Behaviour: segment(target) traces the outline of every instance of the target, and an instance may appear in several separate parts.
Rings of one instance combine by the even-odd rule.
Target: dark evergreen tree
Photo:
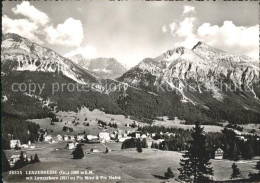
[[[181,168],[177,169],[180,171],[179,179],[186,182],[192,182],[196,183],[203,182],[209,182],[211,181],[209,177],[207,176],[212,175],[213,175],[213,170],[210,166],[211,163],[209,162],[210,158],[210,154],[206,149],[206,138],[204,134],[203,133],[203,128],[201,128],[198,122],[196,122],[195,127],[196,128],[193,128],[192,136],[192,140],[190,142],[190,146],[183,156],[184,159],[180,159],[180,164]]]
[[[83,145],[79,144],[78,144],[76,148],[72,153],[74,159],[82,159],[84,156],[84,152],[81,146]]]
[[[10,170],[10,166],[8,160],[4,151],[2,149],[2,171],[5,172],[9,171]]]
[[[136,149],[138,153],[142,153],[142,145],[140,139],[138,139],[136,145]]]
[[[40,161],[37,154],[35,154],[33,162],[36,163],[40,162]]]
[[[234,162],[232,165],[232,170],[231,179],[235,179],[240,177],[241,175],[240,169],[238,167]]]
[[[164,173],[165,178],[170,179],[170,178],[174,178],[174,175],[170,167],[166,170],[168,171]]]
[[[23,151],[20,152],[19,160],[15,162],[14,169],[19,169],[25,166],[26,164],[24,156]]]
[[[17,143],[14,148],[16,150],[20,150],[21,149],[18,145]]]
[[[45,134],[41,133],[39,141],[41,142],[44,141],[44,135]]]
[[[146,139],[144,138],[141,143],[142,143],[142,147],[144,148],[148,148],[148,145]]]
[[[256,173],[249,173],[249,178],[251,181],[260,182],[260,161],[258,161],[255,167],[257,171],[258,169],[258,172]]]
[[[33,164],[34,162],[34,160],[32,156],[30,158],[30,163]]]

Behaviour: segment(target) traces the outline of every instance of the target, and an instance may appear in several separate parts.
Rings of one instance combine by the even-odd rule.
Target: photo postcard
[[[146,1],[142,0],[114,1],[98,0],[42,1],[8,1],[2,1],[1,68],[1,132],[2,182],[7,183],[164,183],[204,183],[229,182],[233,183],[260,182],[260,118],[259,47],[259,1]]]

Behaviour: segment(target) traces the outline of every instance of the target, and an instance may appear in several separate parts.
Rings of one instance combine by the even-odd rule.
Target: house
[[[50,142],[52,140],[52,136],[51,135],[48,135],[44,136],[44,141],[46,142]]]
[[[64,135],[63,139],[65,140],[63,141],[68,141],[69,139],[70,138],[66,135]]]
[[[123,142],[128,139],[131,139],[133,137],[124,137],[119,139],[118,138],[118,142]]]
[[[110,133],[109,135],[111,140],[116,140],[116,135],[114,133]]]
[[[100,132],[99,135],[98,135],[100,140],[102,140],[109,141],[110,139],[110,134],[107,132]]]
[[[31,145],[27,148],[30,149],[35,149],[35,145]]]
[[[144,134],[142,135],[141,136],[142,140],[143,139],[148,137]]]
[[[58,142],[59,142],[63,141],[63,137],[62,136],[58,134],[57,137],[56,137]]]
[[[223,157],[224,151],[220,148],[218,148],[215,152],[215,159],[223,159]]]
[[[90,140],[98,139],[98,136],[91,135],[87,135],[87,139]]]
[[[71,135],[73,136],[69,136],[69,138],[72,142],[73,141],[75,140],[75,136]]]
[[[24,148],[28,148],[30,146],[26,144],[23,144],[19,147]]]
[[[73,143],[75,142],[69,142],[68,144],[67,142],[67,147],[66,148],[71,150],[72,149],[77,148],[75,147],[79,144],[77,142]]]
[[[19,148],[21,145],[21,144],[20,140],[10,140],[10,148],[15,148],[16,144]]]
[[[77,137],[77,141],[84,140],[85,139],[85,135],[81,134],[79,135],[77,135],[76,139]]]
[[[87,142],[90,143],[100,143],[100,141],[98,137],[98,136],[91,135],[87,135]]]

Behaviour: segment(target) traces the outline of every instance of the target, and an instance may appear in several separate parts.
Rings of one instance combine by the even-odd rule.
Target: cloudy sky
[[[191,48],[200,40],[210,45],[232,53],[249,56],[258,59],[259,53],[259,7],[258,2],[155,2],[133,1],[116,2],[94,1],[76,1],[40,2],[36,1],[26,2],[15,2],[7,1],[3,3],[2,23],[3,23],[2,29],[3,33],[11,32],[16,33],[46,47],[50,48],[62,55],[69,56],[78,53],[82,53],[86,58],[101,57],[113,57],[129,67],[132,67],[146,57],[155,57],[168,50],[180,45]]]

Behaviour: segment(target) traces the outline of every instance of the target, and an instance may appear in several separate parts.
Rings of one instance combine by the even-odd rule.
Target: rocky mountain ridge
[[[68,58],[73,61],[81,67],[91,72],[98,77],[105,79],[110,78],[115,78],[120,76],[128,70],[118,61],[114,58],[104,58],[100,57],[91,59],[87,59],[82,56],[83,55],[78,54]]]
[[[246,56],[239,56],[225,52],[210,46],[202,42],[198,42],[191,50],[183,47],[179,47],[168,51],[155,58],[148,58],[143,60],[136,66],[119,78],[122,81],[136,86],[145,85],[155,85],[165,84],[177,89],[182,93],[183,86],[192,84],[201,93],[203,89],[212,92],[214,97],[218,100],[222,100],[224,96],[220,90],[221,85],[225,83],[229,87],[235,87],[242,91],[248,90],[256,98],[258,98],[252,86],[259,81],[259,62]],[[152,76],[154,79],[152,84],[148,82]],[[148,73],[151,75],[148,78],[143,76]],[[216,87],[216,82],[220,82]],[[135,76],[139,75],[139,77]]]
[[[2,35],[1,56],[2,72],[13,70],[20,71],[34,71],[49,72],[53,73],[56,72],[60,72],[69,78],[81,84],[85,84],[91,82],[95,82],[96,78],[88,72],[82,69],[74,63],[68,59],[63,57],[52,50],[49,49],[32,42],[31,41],[16,34],[8,33],[9,34]]]

